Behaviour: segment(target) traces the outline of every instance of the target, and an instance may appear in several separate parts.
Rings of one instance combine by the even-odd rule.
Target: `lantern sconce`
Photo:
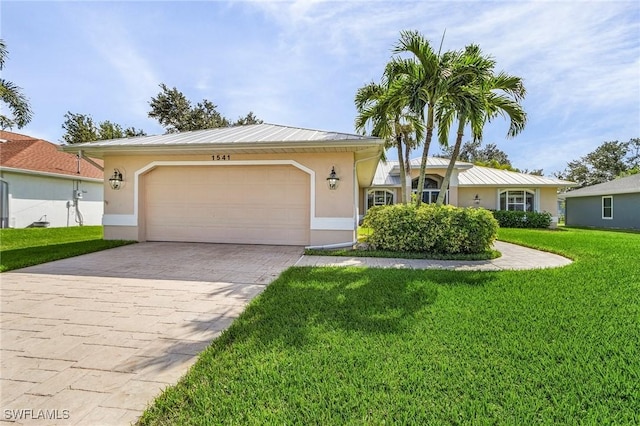
[[[479,206],[479,205],[481,201],[481,199],[478,194],[475,194],[475,196],[473,200],[475,205],[478,206]]]
[[[114,190],[118,190],[122,188],[124,180],[123,181],[123,176],[119,169],[115,168],[113,174],[109,179],[109,183],[112,189]]]
[[[330,190],[334,190],[337,188],[339,180],[340,180],[336,173],[335,168],[333,165],[330,173],[326,180],[327,180],[328,186]]]

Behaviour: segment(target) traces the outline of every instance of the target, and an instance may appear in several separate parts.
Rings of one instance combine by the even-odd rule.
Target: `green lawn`
[[[424,271],[344,268],[290,268],[265,290],[227,331],[202,353],[197,363],[177,386],[168,388],[143,415],[139,424],[617,424],[640,424],[640,234],[571,229],[562,231],[500,230],[500,239],[540,247],[568,255],[576,261],[570,266],[552,270],[493,272]]]
[[[103,228],[99,226],[85,226],[81,227],[55,228],[0,229],[0,272],[11,270],[97,251],[132,243],[128,241],[112,240],[107,241],[103,240]]]

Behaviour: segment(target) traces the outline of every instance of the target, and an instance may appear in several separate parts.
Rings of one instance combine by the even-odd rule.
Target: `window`
[[[613,219],[613,196],[603,196],[602,199],[602,219]]]
[[[422,202],[427,204],[436,203],[438,197],[440,192],[439,187],[440,185],[437,180],[427,177],[425,177],[423,193],[422,194]],[[417,195],[417,189],[419,177],[412,180],[412,193]],[[445,199],[445,204],[448,204],[448,190]]]
[[[370,190],[368,192],[367,205],[367,209],[375,206],[390,205],[394,203],[394,195],[392,191],[388,190]]]
[[[535,193],[527,190],[505,190],[500,193],[500,210],[523,211],[533,212],[534,210]]]

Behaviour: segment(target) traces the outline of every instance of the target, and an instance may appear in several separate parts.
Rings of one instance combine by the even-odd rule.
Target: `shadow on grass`
[[[185,335],[206,333],[220,329],[220,323],[232,324],[211,346],[209,356],[222,353],[237,345],[248,345],[252,347],[279,347],[301,349],[315,344],[318,338],[325,339],[332,334],[352,333],[365,335],[410,333],[415,324],[415,318],[418,313],[431,307],[437,300],[439,286],[456,285],[476,287],[483,286],[495,279],[496,272],[458,272],[452,271],[334,267],[290,267],[261,293],[234,322],[234,313],[216,313],[182,325]],[[178,340],[159,356],[151,354],[142,367],[152,366],[160,370],[171,367],[176,354],[195,354],[194,349],[203,349],[209,343]]]
[[[120,246],[135,243],[131,241],[95,239],[83,241],[32,247],[2,251],[0,254],[0,272],[8,271],[58,260],[103,250]]]
[[[297,347],[304,346],[315,334],[330,331],[374,334],[403,333],[411,328],[416,314],[434,304],[438,296],[438,287],[442,285],[459,285],[480,286],[493,279],[494,273],[464,273],[448,271],[431,271],[361,268],[330,268],[294,267],[287,270],[256,299],[218,341],[221,348],[241,340],[256,340],[266,345],[274,343]]]

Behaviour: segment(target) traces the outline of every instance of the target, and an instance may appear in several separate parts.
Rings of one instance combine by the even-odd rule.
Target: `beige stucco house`
[[[358,220],[358,201],[362,188],[370,186],[383,149],[383,140],[376,138],[266,124],[250,125],[180,133],[101,141],[63,147],[63,150],[103,159],[105,172],[103,225],[105,239],[127,239],[141,241],[172,241],[319,246],[354,243]],[[109,181],[114,175],[122,181],[113,188]],[[338,180],[335,186],[328,180],[333,171]]]
[[[449,204],[461,207],[481,207],[492,210],[513,210],[547,212],[552,214],[552,226],[556,225],[558,220],[557,203],[557,189],[576,185],[574,183],[557,179],[479,166],[463,162],[456,162],[451,178],[446,200]],[[363,188],[359,202],[360,210],[363,214],[372,206],[397,203],[400,198],[401,184],[399,165],[397,161],[381,162],[378,166],[371,186]],[[438,197],[449,160],[441,158],[428,158],[427,171],[422,200],[427,203],[434,202]],[[420,159],[412,159],[411,164],[411,175],[407,182],[412,187],[405,190],[411,193],[416,193],[420,164]]]
[[[141,241],[170,241],[317,246],[346,246],[355,244],[358,223],[370,206],[395,203],[399,200],[400,180],[398,163],[380,161],[384,141],[378,138],[265,124],[252,125],[170,134],[101,141],[62,147],[64,151],[104,159],[104,235],[106,239],[125,239]],[[448,194],[448,202],[456,206],[537,211],[548,211],[557,219],[557,189],[572,183],[553,179],[486,168],[459,162],[455,167]],[[427,202],[435,201],[448,163],[446,159],[430,158],[423,200]],[[410,182],[416,183],[420,161],[413,160]]]

